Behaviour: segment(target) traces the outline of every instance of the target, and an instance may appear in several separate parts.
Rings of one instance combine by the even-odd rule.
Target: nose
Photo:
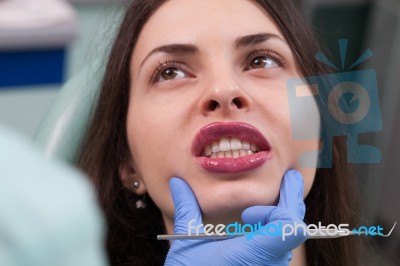
[[[202,114],[206,116],[216,113],[221,113],[224,115],[229,115],[233,114],[237,112],[247,112],[251,105],[252,100],[248,94],[241,87],[239,83],[232,80],[226,81],[228,80],[221,80],[214,82],[208,83],[204,93],[199,103],[199,107]]]

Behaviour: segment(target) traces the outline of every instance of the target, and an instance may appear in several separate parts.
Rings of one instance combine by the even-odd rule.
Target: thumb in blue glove
[[[189,223],[196,225],[202,224],[202,220],[201,211],[197,201],[191,189],[186,182],[179,178],[174,177],[170,181],[170,188],[171,188],[174,205],[175,212],[174,219],[175,220],[174,227],[174,234],[184,234],[188,233],[188,227]]]
[[[220,241],[204,240],[175,240],[172,244],[167,256],[165,265],[216,265],[288,265],[291,258],[291,250],[298,246],[306,240],[306,236],[301,232],[288,236],[284,239],[280,236],[274,236],[257,235],[250,240],[244,236]],[[284,175],[280,191],[280,198],[278,206],[256,206],[248,208],[242,213],[243,222],[251,224],[256,224],[259,222],[264,225],[285,225],[304,224],[302,221],[305,211],[303,200],[303,178],[299,172],[295,170],[289,170]],[[202,220],[200,208],[194,194],[186,182],[179,178],[174,177],[169,181],[175,208],[175,215],[174,234],[188,234],[188,225],[190,222],[195,225],[201,224]]]

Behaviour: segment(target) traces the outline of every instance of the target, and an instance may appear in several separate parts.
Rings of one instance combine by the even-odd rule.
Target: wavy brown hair
[[[156,235],[165,232],[160,211],[148,196],[148,206],[144,209],[137,209],[134,202],[140,197],[124,189],[119,177],[119,167],[130,158],[130,154],[126,134],[126,124],[131,77],[129,73],[131,57],[140,32],[148,19],[165,1],[159,0],[132,0],[122,21],[108,60],[97,106],[81,149],[78,165],[90,177],[97,189],[99,199],[108,223],[107,252],[112,265],[163,265],[169,246],[166,241],[156,241]],[[305,201],[307,209],[305,220],[308,223],[336,224],[345,223],[355,225],[354,204],[356,185],[351,183],[355,180],[350,177],[344,155],[346,150],[342,142],[335,142],[333,146],[333,169],[318,169],[313,186]],[[325,67],[313,58],[319,48],[310,27],[303,19],[292,0],[257,0],[256,2],[267,11],[280,29],[292,50],[300,73],[304,76],[311,76],[328,72]],[[340,238],[329,240],[307,240],[306,245],[307,260],[310,265],[358,265],[353,238]]]

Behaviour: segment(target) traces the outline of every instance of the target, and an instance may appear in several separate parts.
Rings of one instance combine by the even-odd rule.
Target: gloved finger
[[[245,224],[250,224],[252,225],[260,223],[263,225],[267,224],[270,220],[270,215],[272,211],[276,208],[278,208],[275,206],[253,206],[248,208],[243,211],[241,216],[242,220]]]
[[[263,222],[263,226],[256,232],[255,231],[249,240],[248,243],[250,249],[266,256],[271,256],[272,253],[277,256],[281,256],[297,247],[307,239],[305,235],[306,229],[304,222],[290,213],[286,209],[279,207],[263,206],[248,207],[242,215],[242,218],[253,223],[258,219]],[[264,216],[260,215],[262,212]]]
[[[301,174],[296,170],[288,170],[285,174],[282,181],[280,191],[280,196],[279,200],[278,207],[286,209],[290,214],[303,220],[305,211],[305,206],[303,200],[303,178]],[[272,210],[277,207],[273,206],[254,206],[250,207],[243,211],[242,215],[242,219],[244,223],[253,224],[257,224],[259,221],[263,226],[270,221],[274,221],[269,217]]]
[[[281,185],[280,190],[279,202],[277,206],[286,209],[289,213],[302,220],[304,219],[305,211],[305,207],[303,199],[304,187],[303,177],[299,171],[295,170],[288,170],[284,175]]]
[[[202,224],[202,220],[201,211],[196,198],[193,192],[187,183],[183,179],[176,177],[172,177],[169,182],[175,209],[174,220],[174,234],[187,234],[190,226],[191,232],[195,232],[196,225]]]

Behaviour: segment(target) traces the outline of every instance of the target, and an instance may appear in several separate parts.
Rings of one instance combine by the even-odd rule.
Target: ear
[[[138,195],[143,195],[145,194],[147,190],[142,178],[140,174],[137,173],[131,163],[127,161],[121,165],[119,169],[119,173],[120,179],[124,187],[129,191],[134,193]]]

